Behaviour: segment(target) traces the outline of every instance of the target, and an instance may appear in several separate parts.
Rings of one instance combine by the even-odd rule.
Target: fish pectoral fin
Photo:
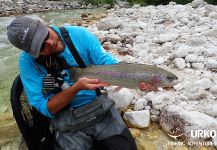
[[[108,96],[108,91],[106,89],[102,89],[101,88],[100,93]]]

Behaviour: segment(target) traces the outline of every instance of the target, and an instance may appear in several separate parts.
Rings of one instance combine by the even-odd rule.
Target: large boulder
[[[129,89],[125,88],[117,89],[120,87],[112,86],[108,88],[107,87],[108,95],[111,99],[112,97],[112,99],[115,103],[115,107],[120,111],[122,111],[128,108],[131,103],[133,99],[133,95],[131,91]]]
[[[217,134],[217,120],[214,118],[202,113],[195,111],[189,111],[185,110],[180,107],[173,105],[169,105],[162,110],[159,121],[161,126],[165,132],[166,131],[168,135],[176,139],[181,139],[187,142],[187,141],[192,142],[197,142],[206,140],[212,138],[216,140]]]

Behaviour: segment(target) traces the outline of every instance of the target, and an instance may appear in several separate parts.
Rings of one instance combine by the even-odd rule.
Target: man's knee
[[[123,131],[121,135],[123,135],[126,139],[126,141],[123,141],[122,144],[125,145],[126,145],[124,149],[126,150],[130,149],[128,150],[137,150],[137,146],[136,145],[135,140],[131,134],[128,128],[126,127]]]
[[[120,135],[117,135],[104,139],[105,140],[95,141],[94,146],[95,149],[98,150],[114,150],[112,149],[121,150],[137,150],[136,144],[135,141],[132,136],[128,128],[125,128]]]

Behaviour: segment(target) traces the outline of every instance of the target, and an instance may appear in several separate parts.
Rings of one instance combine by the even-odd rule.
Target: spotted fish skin
[[[104,82],[106,82],[111,83],[109,84],[134,89],[138,89],[138,84],[142,82],[148,83],[154,86],[159,87],[171,87],[174,85],[174,81],[178,79],[178,77],[174,74],[168,71],[161,68],[155,66],[142,64],[124,63],[117,63],[119,64],[107,65],[93,65],[83,69],[79,68],[71,68],[70,71],[72,75],[73,76],[72,81],[76,81],[80,78],[82,77],[97,78]]]

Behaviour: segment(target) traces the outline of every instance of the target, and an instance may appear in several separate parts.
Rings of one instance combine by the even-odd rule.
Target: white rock
[[[217,131],[217,120],[209,116],[199,112],[195,111],[187,111],[183,109],[180,107],[173,105],[172,105],[165,107],[161,112],[161,114],[159,120],[160,124],[164,131],[166,131],[171,136],[177,136],[187,141],[203,141],[210,138],[210,135],[201,137],[194,136],[193,137],[191,133],[196,131],[197,130],[213,130]]]
[[[217,56],[217,48],[215,47],[210,47],[206,49],[203,54],[208,57],[210,57]]]
[[[154,92],[150,92],[146,94],[148,95],[145,96],[145,98],[148,102],[152,102],[152,98],[155,96]]]
[[[200,20],[200,16],[196,14],[193,14],[193,19],[197,22],[201,21]]]
[[[217,85],[215,85],[211,87],[209,91],[210,92],[213,94],[217,94]]]
[[[129,112],[125,112],[123,117],[125,117],[123,118],[131,123],[129,124],[131,124],[136,127],[140,128],[144,128],[149,126],[150,122],[150,112],[147,110],[143,110],[141,111],[135,111]]]
[[[115,10],[119,10],[120,9],[120,5],[119,7],[116,3],[114,7]]]
[[[121,24],[122,23],[120,23],[118,18],[105,18],[103,19],[99,22],[97,26],[99,30],[109,30],[110,29],[119,27]]]
[[[177,91],[181,91],[183,88],[182,84],[180,83],[177,84],[172,87]]]
[[[158,43],[163,43],[173,41],[177,39],[178,38],[178,34],[176,33],[172,33],[168,34],[160,34],[157,38],[153,40],[153,42]]]
[[[193,0],[191,3],[191,5],[193,8],[202,7],[206,5],[207,3],[202,0]]]
[[[129,89],[125,88],[119,89],[121,90],[117,92],[113,90],[118,87],[109,87],[108,89],[107,87],[108,95],[108,96],[112,98],[115,103],[115,107],[120,111],[122,111],[128,108],[131,103],[133,99],[133,95]]]
[[[162,48],[161,46],[158,50],[157,48],[157,54],[160,56],[164,56],[168,54],[169,52],[170,50],[171,52],[171,47],[162,46]]]
[[[159,116],[155,115],[151,115],[151,121],[155,123],[159,123]]]
[[[190,47],[185,45],[183,46],[184,45],[180,46],[175,50],[173,54],[175,58],[178,58],[187,56],[188,53],[190,49]]]
[[[132,8],[130,8],[126,10],[125,13],[127,15],[134,15],[132,14],[136,13],[137,10]]]
[[[203,70],[201,73],[201,78],[207,78],[212,79],[213,77],[211,72],[209,71]]]
[[[170,0],[169,5],[175,6],[173,5],[176,5],[176,2],[171,1]]]
[[[166,60],[162,57],[160,57],[154,60],[153,61],[154,66],[155,65],[159,65],[164,64],[164,60]]]
[[[134,105],[133,110],[138,111],[138,110],[142,110],[146,107],[148,102],[147,101],[146,99],[141,98],[137,100]]]
[[[150,114],[152,115],[156,115],[157,117],[160,113],[160,111],[154,109],[150,109]]]
[[[110,34],[108,37],[112,44],[113,42],[114,44],[121,40],[121,37],[119,35],[115,34]]]
[[[205,65],[202,63],[192,63],[191,66],[192,64],[192,68],[196,69],[201,70],[205,68]]]
[[[187,62],[191,62],[192,63],[193,62],[197,62],[198,60],[198,55],[194,54],[188,54],[185,58],[186,63]]]
[[[186,64],[186,68],[191,68],[191,63],[187,62]]]
[[[204,88],[198,87],[189,87],[191,88],[186,91],[184,91],[184,95],[188,97],[189,99],[194,100],[200,100],[204,98],[206,98],[207,94],[206,90]]]
[[[212,142],[213,142],[216,149],[217,149],[217,135],[216,137],[212,137]]]
[[[194,86],[203,87],[201,88],[208,89],[212,87],[212,81],[208,78],[204,78],[200,80],[199,80],[194,83]]]
[[[113,48],[113,44],[112,46],[111,42],[104,42],[103,44],[103,48],[107,50],[111,50]]]
[[[160,110],[161,109],[169,103],[175,101],[175,97],[171,94],[165,93],[160,93],[153,96],[149,95],[146,95],[146,99],[152,102],[152,108],[156,110]]]
[[[181,70],[185,68],[186,64],[184,59],[182,58],[175,58],[173,62],[175,66],[176,67]]]
[[[204,44],[206,42],[200,38],[194,38],[190,37],[192,38],[187,39],[187,44],[190,46],[200,46]],[[197,32],[202,32],[200,31],[204,29],[203,28],[201,29],[200,27]]]
[[[217,101],[216,103],[205,105],[207,106],[203,106],[205,107],[204,110],[206,114],[213,117],[217,117],[217,108],[216,110],[217,106]]]
[[[136,36],[135,41],[135,43],[139,44],[140,43],[144,43],[145,41],[145,37],[143,36]]]
[[[147,106],[146,105],[145,110],[150,110],[151,108],[151,106]]]
[[[135,9],[140,7],[140,4],[135,4],[131,7]]]
[[[213,19],[217,19],[217,12],[211,12],[209,15],[209,17]]]
[[[215,60],[208,60],[206,64],[206,67],[209,69],[217,69],[217,61]]]
[[[186,25],[190,22],[189,21],[188,18],[182,18],[181,17],[180,22]]]
[[[205,31],[201,33],[201,35],[206,36],[213,37],[217,37],[217,29],[212,29]]]

